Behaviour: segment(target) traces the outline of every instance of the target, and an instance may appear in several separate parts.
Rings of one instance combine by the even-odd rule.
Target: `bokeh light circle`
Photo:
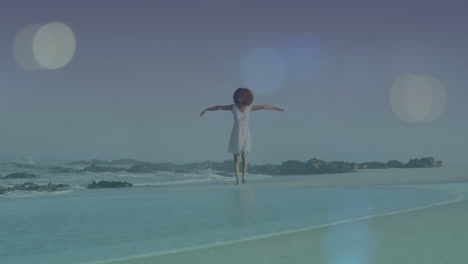
[[[436,120],[443,114],[446,103],[446,96],[445,89],[440,81],[430,75],[420,74],[409,74],[399,77],[394,83],[390,92],[390,102],[393,112],[402,120],[408,122],[431,122]]]
[[[283,57],[275,50],[271,48],[256,48],[247,54],[242,63],[242,67],[241,71],[242,77],[247,87],[256,93],[261,94],[272,94],[281,88],[287,76],[287,72]]]
[[[33,40],[33,54],[38,64],[44,68],[53,70],[61,68],[68,64],[74,56],[76,49],[76,41],[75,36],[71,28],[62,22],[53,22],[42,26],[36,33]]]
[[[16,35],[13,42],[13,55],[16,62],[19,66],[25,70],[32,71],[36,71],[42,69],[42,68],[37,62],[34,56],[33,51],[33,41],[35,36],[37,32],[42,26],[38,24],[31,24],[22,28]]]

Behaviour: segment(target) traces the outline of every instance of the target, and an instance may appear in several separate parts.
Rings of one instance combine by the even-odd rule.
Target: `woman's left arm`
[[[269,110],[275,110],[284,112],[285,110],[281,108],[276,107],[268,105],[256,105],[252,106],[252,111],[260,110],[264,109]]]

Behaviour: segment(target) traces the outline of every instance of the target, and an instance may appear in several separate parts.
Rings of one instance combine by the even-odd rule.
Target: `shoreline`
[[[463,241],[468,238],[468,230],[464,232],[464,224],[468,219],[468,201],[458,199],[446,202],[423,207],[348,220],[311,227],[271,234],[240,240],[202,246],[194,248],[188,248],[111,260],[93,262],[85,264],[122,264],[181,263],[237,263],[242,259],[242,263],[286,263],[283,261],[292,261],[289,263],[329,263],[330,256],[326,256],[326,241],[334,230],[344,230],[362,225],[367,226],[371,231],[371,240],[376,246],[369,246],[369,255],[360,257],[374,259],[368,263],[394,263],[395,259],[400,258],[400,253],[410,254],[406,260],[398,263],[463,263],[457,261],[468,258],[468,253],[463,250]],[[454,262],[447,262],[439,251],[442,246],[450,245]],[[452,243],[440,238],[441,233],[457,236],[452,239]],[[437,239],[432,241],[418,240],[421,235]],[[424,259],[424,262],[413,262],[414,258]],[[342,239],[349,239],[344,231]],[[419,225],[414,225],[417,221]],[[445,223],[442,227],[440,223]]]
[[[232,177],[232,187],[229,181],[221,183],[212,183],[204,184],[200,183],[175,185],[162,185],[161,187],[173,189],[192,189],[235,188],[243,188],[247,187],[260,188],[283,187],[294,187],[298,186],[307,187],[360,187],[383,186],[407,186],[433,184],[440,184],[463,183],[468,182],[468,175],[466,168],[460,168],[442,167],[440,168],[430,168],[422,169],[418,168],[408,169],[400,169],[396,168],[388,169],[368,169],[350,173],[323,174],[317,175],[306,175],[270,176],[264,179],[249,181],[249,174],[246,175],[247,184],[234,185],[236,179]],[[426,173],[428,170],[433,171],[439,170],[441,174],[435,175]],[[448,170],[449,175],[443,175],[445,170]],[[459,169],[454,173],[453,169]]]
[[[211,181],[180,183],[159,183],[149,184],[135,183],[133,188],[155,187],[170,190],[200,189],[239,188],[259,188],[302,187],[356,187],[389,186],[408,186],[432,184],[443,184],[464,183],[468,182],[468,177],[467,168],[463,167],[441,167],[439,168],[429,168],[423,169],[419,168],[405,169],[396,168],[388,169],[367,169],[349,173],[324,174],[314,175],[299,175],[275,176],[256,174],[252,174],[257,176],[266,177],[249,180],[249,174],[246,175],[247,184],[235,185],[235,178],[231,177],[224,181]],[[0,187],[7,186],[0,180]],[[441,173],[435,175],[433,171],[438,171]],[[0,197],[6,196],[0,194]]]

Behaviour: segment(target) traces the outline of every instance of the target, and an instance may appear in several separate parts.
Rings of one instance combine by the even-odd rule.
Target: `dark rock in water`
[[[0,195],[4,194],[10,191],[10,188],[5,187],[1,186],[0,187]]]
[[[420,168],[441,167],[442,165],[442,161],[437,161],[433,158],[432,157],[429,157],[425,158],[417,159],[412,159],[407,163],[405,164],[399,161],[395,160],[391,160],[386,163],[376,162],[367,162],[359,164],[359,169],[375,169],[398,168]]]
[[[389,168],[388,163],[374,162],[367,162],[359,164],[359,169],[384,169]],[[390,164],[396,164],[397,161],[394,161]]]
[[[49,192],[56,191],[61,189],[70,187],[69,185],[65,184],[54,184],[50,183],[46,185],[39,185],[32,183],[25,183],[23,184],[16,185],[11,189],[14,190],[33,191],[45,192]]]
[[[83,171],[96,172],[120,172],[125,171],[127,170],[123,168],[107,167],[102,167],[95,164],[93,164],[83,169]]]
[[[0,195],[12,191],[30,191],[47,192],[58,191],[69,188],[70,186],[66,184],[54,184],[50,183],[46,185],[39,185],[32,183],[26,183],[22,184],[17,184],[10,188],[6,187],[0,186]]]
[[[404,168],[405,166],[405,164],[399,161],[395,160],[391,160],[386,163],[388,164],[386,164],[388,168]]]
[[[315,170],[319,170],[323,169],[327,166],[327,162],[314,158],[312,158],[306,162],[308,168]]]
[[[26,182],[28,183],[14,185],[14,188],[13,186],[12,190],[16,190],[31,191],[35,191],[38,186],[37,184],[31,183]]]
[[[130,187],[134,186],[132,184],[127,182],[109,181],[101,181],[97,182],[93,181],[94,182],[88,185],[87,184],[87,189],[91,189],[108,188],[123,188]]]
[[[141,164],[133,166],[127,170],[128,172],[135,173],[148,173],[156,171],[154,164],[147,162]]]
[[[294,160],[290,160],[282,163],[280,169],[280,174],[284,175],[301,174],[309,174],[306,172],[308,172],[306,163],[300,161]]]
[[[299,161],[295,160],[290,160],[282,163],[279,169],[279,175],[312,175],[317,174],[340,173],[355,172],[358,168],[358,164],[340,161],[327,162],[314,158],[306,162]]]
[[[39,176],[33,175],[35,174],[21,173],[12,173],[7,175],[2,179],[27,179],[36,178]]]
[[[350,162],[338,161],[328,162],[328,167],[323,171],[320,173],[340,173],[353,172],[357,171],[358,167],[358,164],[353,162],[349,163]]]
[[[407,168],[422,168],[437,167],[441,167],[442,165],[442,161],[437,161],[432,157],[424,157],[426,158],[416,159],[412,159],[404,166]]]

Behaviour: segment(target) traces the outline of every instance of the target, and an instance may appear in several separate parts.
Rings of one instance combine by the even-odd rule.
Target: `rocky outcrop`
[[[65,188],[69,188],[70,186],[66,184],[54,184],[50,183],[46,185],[39,185],[32,183],[23,183],[25,184],[14,185],[14,190],[32,191],[47,192],[57,191]]]
[[[441,167],[442,165],[442,161],[436,161],[434,158],[430,157],[424,157],[426,158],[416,159],[412,159],[404,166],[407,168],[422,168],[437,167]]]
[[[417,159],[411,159],[405,164],[401,162],[396,160],[392,160],[386,163],[374,162],[367,162],[359,164],[359,169],[375,169],[398,168],[420,168],[441,167],[442,165],[442,161],[437,161],[432,157],[423,157],[425,158]]]
[[[303,175],[316,174],[339,173],[353,172],[359,169],[375,169],[398,168],[419,168],[438,167],[442,166],[442,161],[437,161],[431,157],[412,160],[405,164],[396,160],[391,160],[385,163],[379,162],[367,162],[361,163],[338,161],[327,162],[316,158],[313,158],[305,162],[294,160],[289,160],[284,162],[280,165],[271,164],[261,165],[253,165],[249,164],[248,172],[254,174],[277,175]],[[126,171],[132,173],[154,173],[158,171],[165,171],[178,172],[182,173],[200,170],[211,170],[220,175],[225,175],[233,172],[233,160],[226,160],[222,162],[205,161],[200,163],[175,164],[173,163],[159,163],[141,162],[129,168],[104,167],[94,163],[84,169],[84,171],[97,172],[117,172]]]
[[[314,158],[306,162],[304,162],[293,160],[287,161],[282,163],[279,174],[284,175],[307,175],[316,174],[337,173],[341,173],[352,172],[356,171],[358,167],[357,163],[352,163],[340,161],[327,162]]]
[[[11,187],[6,187],[0,186],[0,195],[13,191],[29,191],[46,192],[50,192],[63,190],[69,188],[70,186],[66,184],[54,184],[50,183],[46,185],[40,185],[32,183],[25,183],[23,184],[17,184]]]
[[[123,188],[130,187],[134,186],[132,184],[127,182],[113,181],[101,181],[97,182],[93,181],[91,184],[87,185],[87,189],[91,189],[110,188]]]
[[[300,161],[294,160],[290,160],[282,163],[280,167],[280,174],[284,175],[299,174],[308,174],[308,171],[306,163]]]
[[[364,162],[366,163],[361,163],[358,168],[361,169],[384,169],[389,168],[388,163],[374,162]]]
[[[0,195],[2,195],[10,191],[10,188],[5,187],[1,186],[0,187]]]
[[[17,173],[11,173],[2,178],[5,179],[27,179],[35,178],[39,177],[33,174],[23,173],[15,172]]]
[[[386,166],[389,168],[404,168],[405,166],[405,164],[399,161],[395,160],[391,160],[387,162]]]

